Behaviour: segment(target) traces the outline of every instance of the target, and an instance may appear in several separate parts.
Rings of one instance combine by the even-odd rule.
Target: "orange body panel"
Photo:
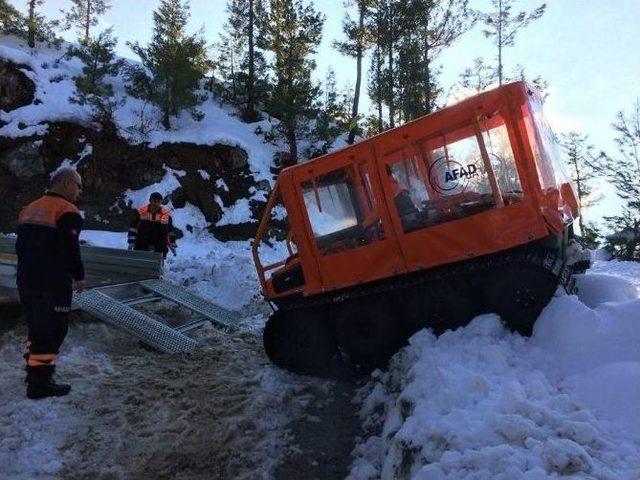
[[[575,192],[554,147],[552,135],[541,113],[541,101],[536,93],[522,81],[500,87],[356,144],[282,171],[272,193],[253,245],[254,259],[265,297],[270,299],[297,294],[309,296],[501,251],[561,232],[579,215]],[[276,264],[263,267],[258,250],[277,200],[286,208],[290,231],[298,253]],[[304,278],[292,283],[292,287],[274,287],[274,277],[284,278],[300,268]]]

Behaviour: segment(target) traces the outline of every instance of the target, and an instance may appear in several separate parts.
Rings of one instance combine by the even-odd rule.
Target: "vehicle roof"
[[[369,143],[374,143],[380,138],[385,136],[392,135],[399,130],[407,128],[416,123],[431,119],[436,119],[445,112],[468,109],[470,105],[475,105],[489,99],[494,99],[503,95],[508,91],[531,89],[525,81],[517,81],[497,87],[493,89],[480,93],[464,99],[457,103],[434,112],[417,118],[411,121],[380,133],[359,142],[339,148],[314,159],[290,166],[282,170],[279,175],[281,177],[287,177],[291,175],[296,171],[300,169],[307,169],[321,163],[327,158],[345,151],[357,145],[360,147]]]

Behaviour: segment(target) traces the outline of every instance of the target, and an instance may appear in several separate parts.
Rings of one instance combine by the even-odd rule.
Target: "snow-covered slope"
[[[553,298],[538,319],[533,336],[529,339],[507,332],[496,315],[482,315],[465,328],[448,332],[437,338],[425,329],[413,336],[408,347],[394,357],[388,372],[376,372],[367,386],[360,391],[361,418],[369,435],[357,446],[350,479],[357,479],[539,479],[564,476],[573,478],[636,479],[640,477],[640,301],[640,264],[619,262],[599,262],[579,283],[581,288],[579,297],[564,295]]]
[[[166,132],[159,123],[161,117],[158,109],[151,105],[144,105],[142,101],[131,97],[125,91],[124,68],[121,74],[108,80],[114,86],[114,97],[125,102],[115,111],[115,120],[120,134],[133,143],[146,142],[152,147],[165,143],[187,142],[202,145],[220,144],[240,147],[247,151],[256,180],[271,180],[269,169],[276,148],[271,144],[265,143],[263,137],[255,130],[269,131],[272,124],[267,121],[245,124],[237,118],[233,109],[226,107],[212,98],[207,99],[200,108],[205,117],[199,123],[185,113],[173,121],[172,130]],[[36,85],[35,101],[31,104],[9,112],[0,112],[0,120],[8,124],[0,129],[0,136],[22,137],[45,133],[47,127],[45,122],[68,121],[89,125],[90,115],[89,108],[68,102],[75,89],[73,78],[81,73],[82,63],[76,58],[64,59],[65,43],[60,50],[40,47],[33,52],[25,46],[23,41],[10,36],[0,36],[0,58],[31,68],[22,70]],[[145,119],[150,125],[150,130],[146,136],[134,133],[131,128],[139,123],[143,105]]]

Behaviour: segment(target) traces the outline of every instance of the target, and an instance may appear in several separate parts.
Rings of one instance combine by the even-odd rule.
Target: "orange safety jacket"
[[[19,215],[18,235],[16,246],[18,261],[17,283],[19,287],[42,291],[53,291],[62,288],[70,288],[72,280],[83,280],[85,273],[80,254],[79,236],[83,221],[76,206],[60,195],[49,192],[23,208]]]
[[[169,247],[175,248],[175,234],[173,228],[173,224],[170,212],[164,206],[156,213],[152,212],[149,205],[145,205],[134,211],[134,217],[131,223],[128,234],[128,243],[133,246],[136,250],[151,250],[160,252],[167,255]]]

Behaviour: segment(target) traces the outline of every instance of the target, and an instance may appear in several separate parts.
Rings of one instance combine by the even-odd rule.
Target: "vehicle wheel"
[[[323,376],[331,376],[339,365],[339,354],[335,340],[335,336],[329,327],[329,321],[320,318],[311,311],[307,310],[297,311],[277,311],[269,319],[264,329],[263,340],[266,353],[270,360],[275,364],[296,373]]]
[[[547,305],[557,288],[559,281],[553,274],[539,267],[523,263],[502,266],[475,280],[483,305],[483,310],[498,314],[510,329],[527,336],[531,335],[534,324],[543,308]]]
[[[337,322],[338,343],[342,349],[350,358],[353,365],[361,371],[366,373],[376,368],[384,366],[390,358],[406,342],[406,335],[402,326],[397,319],[399,312],[394,313],[385,298],[374,301],[366,298],[367,303],[361,302],[352,302],[343,306],[338,313]]]
[[[404,292],[402,306],[402,319],[409,336],[424,328],[431,328],[436,335],[440,334],[449,329],[455,329],[469,323],[475,314],[474,304],[470,287],[462,280],[444,280],[440,283],[419,285]]]

